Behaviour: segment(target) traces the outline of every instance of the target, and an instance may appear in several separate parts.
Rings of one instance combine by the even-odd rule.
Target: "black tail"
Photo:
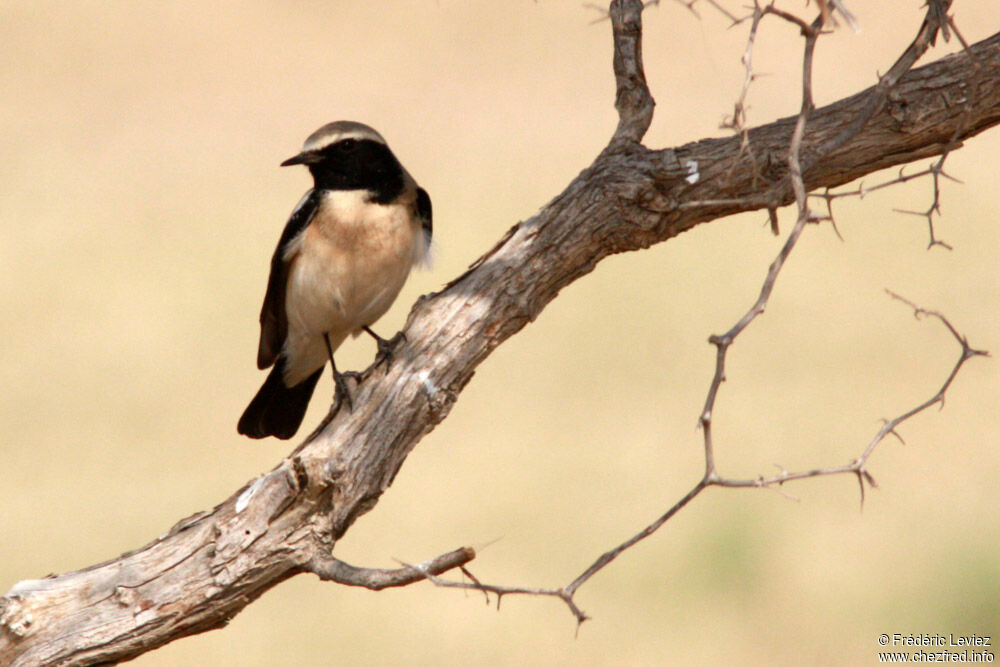
[[[314,389],[323,369],[319,369],[312,375],[294,387],[287,387],[283,381],[284,358],[279,357],[263,385],[244,412],[238,423],[238,433],[257,439],[272,436],[282,439],[291,438],[297,431],[303,419]]]

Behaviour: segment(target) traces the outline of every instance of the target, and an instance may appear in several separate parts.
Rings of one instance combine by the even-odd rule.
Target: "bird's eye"
[[[339,147],[341,151],[348,152],[352,152],[358,148],[359,144],[358,140],[352,139],[346,139],[339,142]]]

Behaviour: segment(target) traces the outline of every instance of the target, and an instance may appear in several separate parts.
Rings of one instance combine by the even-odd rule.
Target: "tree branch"
[[[641,67],[641,3],[637,0],[616,0],[611,7],[620,120],[612,142],[565,190],[529,220],[514,226],[495,247],[438,293],[422,297],[411,311],[392,368],[372,367],[364,372],[355,393],[355,411],[332,414],[323,428],[272,469],[210,510],[181,521],[163,536],[137,550],[80,571],[17,583],[0,601],[0,664],[89,664],[127,660],[183,636],[221,627],[266,590],[297,574],[310,571],[335,581],[376,587],[418,580],[396,571],[364,571],[331,558],[334,545],[356,520],[376,504],[417,442],[445,418],[477,367],[494,349],[536,317],[559,292],[610,254],[641,249],[671,238],[703,222],[741,211],[775,208],[793,201],[787,157],[796,118],[784,119],[748,131],[749,151],[740,151],[740,138],[709,139],[671,149],[651,150],[639,144],[652,116],[652,105]],[[935,155],[1000,122],[1000,34],[925,67],[902,74],[888,98],[861,127],[837,146],[854,119],[865,114],[876,92],[873,88],[813,112],[801,140],[804,190],[841,185],[876,170]],[[425,567],[428,576],[473,558],[472,550],[457,550]],[[976,86],[969,85],[968,73],[977,72]],[[812,165],[810,155],[824,154]]]
[[[475,551],[469,547],[463,547],[423,563],[392,570],[355,567],[326,554],[316,554],[311,562],[305,567],[308,571],[317,575],[321,580],[368,588],[372,590],[381,590],[385,588],[404,586],[461,566],[475,558]]]
[[[612,141],[625,140],[640,142],[651,124],[655,103],[647,85],[643,68],[641,15],[643,10],[643,3],[627,0],[613,0],[610,13],[614,38],[613,65],[616,81],[615,107],[619,114],[619,122]]]

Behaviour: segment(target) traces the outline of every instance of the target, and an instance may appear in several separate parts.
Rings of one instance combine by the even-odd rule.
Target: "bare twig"
[[[468,582],[443,580],[421,566],[403,563],[404,566],[409,568],[419,577],[423,577],[440,587],[482,591],[487,594],[492,593],[497,596],[497,603],[498,609],[503,595],[524,595],[550,597],[556,597],[563,601],[576,618],[578,626],[590,618],[578,607],[573,599],[573,593],[566,588],[556,589],[517,587],[512,587],[481,583],[463,567],[463,571],[472,581]]]
[[[854,18],[838,0],[833,0],[833,4],[828,5],[825,0],[820,0],[821,17],[812,24],[793,14],[777,8],[773,0],[765,6],[761,6],[759,0],[755,0],[750,17],[751,22],[745,48],[741,60],[744,70],[744,76],[740,94],[734,105],[733,115],[722,122],[721,127],[725,129],[731,129],[740,136],[740,156],[748,156],[756,174],[757,170],[756,158],[749,144],[749,129],[747,121],[747,99],[752,84],[757,76],[753,68],[753,53],[760,24],[766,15],[772,15],[782,19],[798,27],[802,35],[816,34],[827,23],[832,22],[830,7],[835,11],[839,11],[856,28]],[[768,207],[770,225],[773,232],[778,235],[778,227],[773,205]],[[801,135],[798,140],[799,148],[796,154],[801,150]]]
[[[721,126],[724,129],[732,129],[741,136],[741,152],[745,151],[748,145],[747,109],[746,100],[752,83],[756,77],[752,65],[753,51],[759,26],[764,14],[756,0],[754,0],[753,12],[746,46],[740,61],[744,69],[744,78],[740,95],[734,105],[734,111],[732,117],[724,120]]]
[[[810,193],[808,196],[823,200],[827,209],[827,218],[837,227],[833,209],[833,202],[838,199],[853,197],[861,199],[873,192],[928,176],[932,176],[932,202],[926,210],[920,211],[892,208],[896,212],[920,217],[927,220],[930,238],[927,249],[938,246],[951,250],[952,246],[936,237],[933,215],[940,215],[940,181],[942,177],[957,183],[963,182],[946,173],[943,168],[945,159],[952,149],[948,148],[942,156],[927,168],[907,175],[904,168],[900,169],[896,177],[872,186],[865,186],[863,182],[856,187],[845,191],[833,192],[828,189],[820,193]]]
[[[813,193],[809,195],[825,200],[829,219],[835,223],[832,207],[832,202],[836,199],[847,197],[863,198],[871,192],[926,176],[932,176],[932,201],[925,211],[916,211],[896,208],[892,209],[899,213],[918,216],[927,220],[929,235],[928,249],[939,246],[951,251],[952,246],[936,237],[934,225],[934,214],[941,214],[940,207],[941,194],[940,179],[944,178],[960,184],[963,182],[944,171],[944,164],[951,151],[961,145],[957,138],[961,129],[960,124],[950,142],[937,160],[926,169],[912,174],[905,174],[902,167],[897,177],[868,188],[861,183],[856,189],[834,193],[828,189],[822,193]]]
[[[770,266],[757,300],[738,322],[724,334],[711,336],[709,342],[716,346],[716,359],[715,370],[699,420],[703,433],[705,456],[705,483],[712,483],[717,477],[714,458],[714,448],[712,436],[712,417],[719,390],[726,377],[725,370],[727,351],[742,331],[758,316],[764,312],[777,277],[798,240],[810,216],[800,164],[799,153],[808,115],[813,107],[811,84],[812,59],[816,41],[820,32],[811,28],[805,35],[805,44],[803,64],[802,102],[789,148],[789,170],[799,210],[798,218],[789,236],[778,255]]]
[[[567,605],[576,618],[579,625],[590,618],[576,605],[574,597],[578,589],[593,576],[625,551],[655,532],[700,493],[708,485],[703,479],[666,512],[638,533],[599,557],[583,572],[565,587],[548,589],[501,586],[481,583],[463,568],[463,571],[474,581],[468,582],[458,582],[445,580],[425,574],[427,578],[438,586],[476,590],[498,595],[498,608],[501,596],[518,594],[557,597]],[[411,566],[419,570],[419,566]]]
[[[427,574],[437,575],[454,568],[463,566],[475,558],[475,551],[470,547],[463,547],[415,566],[410,566],[392,570],[384,569],[362,568],[354,566],[328,555],[316,556],[306,565],[304,569],[317,575],[321,580],[334,582],[346,585],[363,587],[373,590],[381,590],[385,588],[404,586],[423,580]]]
[[[942,176],[954,181],[959,182],[943,171],[943,164],[948,154],[947,150],[927,171],[932,176],[933,190],[933,198],[931,203],[925,211],[915,211],[896,208],[892,210],[899,213],[918,216],[926,219],[930,238],[928,245],[928,249],[939,246],[952,251],[952,246],[936,237],[934,225],[934,214],[940,215],[940,180]]]
[[[932,168],[909,174],[905,173],[905,166],[899,169],[898,176],[872,186],[865,186],[864,181],[860,182],[856,188],[834,192],[828,189],[821,193],[812,192],[809,196],[825,200],[832,217],[832,211],[828,206],[835,200],[844,198],[853,197],[864,199],[868,194],[929,175],[933,173]]]
[[[885,290],[894,299],[900,301],[912,308],[916,318],[932,317],[941,322],[961,347],[960,355],[944,382],[933,396],[918,405],[891,419],[886,420],[859,456],[848,463],[843,465],[796,472],[781,471],[778,475],[762,476],[752,479],[735,479],[719,478],[712,481],[713,485],[729,487],[766,487],[800,479],[849,473],[857,476],[860,482],[866,482],[873,488],[877,486],[873,478],[866,468],[866,464],[878,445],[888,436],[892,435],[903,442],[902,438],[896,430],[899,425],[934,405],[943,405],[946,393],[964,364],[970,359],[976,356],[989,356],[989,351],[974,349],[944,315],[937,311],[925,309],[889,290]],[[861,488],[863,503],[864,499],[864,484]]]
[[[962,116],[962,122],[958,124],[947,146],[938,159],[926,171],[932,176],[933,194],[931,203],[925,211],[916,211],[893,209],[898,212],[922,217],[927,220],[929,235],[928,249],[938,246],[951,250],[951,246],[937,238],[934,227],[934,213],[940,215],[940,181],[941,177],[960,183],[957,179],[943,171],[944,162],[953,150],[961,145],[960,137],[964,126],[964,121],[969,117],[971,105],[970,98],[978,96],[980,83],[984,73],[984,67],[977,57],[972,57],[972,65],[974,74],[969,80],[965,109]],[[929,7],[929,13],[932,9],[946,39],[948,38],[948,27],[956,35],[966,51],[971,53],[968,45],[951,18],[946,16],[944,7],[937,5],[932,0]]]

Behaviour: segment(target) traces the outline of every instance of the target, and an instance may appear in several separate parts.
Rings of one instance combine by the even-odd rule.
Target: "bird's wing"
[[[272,257],[268,284],[260,315],[261,330],[257,362],[259,368],[263,369],[272,365],[280,353],[287,334],[287,315],[285,307],[285,299],[288,275],[288,268],[297,251],[290,249],[312,220],[318,209],[322,195],[321,191],[312,188],[305,195],[293,211],[285,227]]]

